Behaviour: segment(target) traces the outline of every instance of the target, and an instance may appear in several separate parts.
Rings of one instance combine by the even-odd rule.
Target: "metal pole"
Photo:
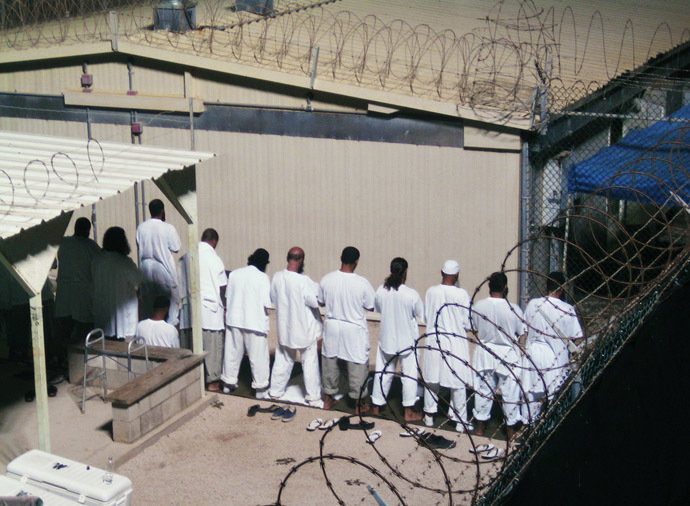
[[[527,241],[529,234],[531,192],[530,191],[530,173],[529,146],[528,142],[523,142],[522,147],[520,189],[520,240],[522,241],[519,253],[519,273],[518,300],[520,305],[525,308],[529,300],[529,292],[528,285],[529,279],[527,271],[529,260],[529,245]]]
[[[30,299],[30,313],[34,369],[37,407],[38,427],[39,449],[50,454],[50,429],[47,397],[47,375],[45,358],[44,327],[41,293],[36,293]]]

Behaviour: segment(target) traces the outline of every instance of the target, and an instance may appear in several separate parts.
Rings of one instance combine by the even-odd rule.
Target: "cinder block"
[[[83,379],[84,361],[83,357],[83,353],[70,352],[68,359],[69,367],[69,375],[70,383],[75,384],[80,384]]]
[[[184,390],[184,394],[182,398],[183,404],[183,408],[187,407],[195,402],[200,399],[202,394],[201,387],[198,383],[193,383]]]
[[[113,404],[112,409],[113,421],[117,421],[130,422],[140,417],[140,406],[138,402],[132,405],[127,407],[119,407]]]
[[[169,398],[171,395],[170,383],[161,387],[149,396],[152,408],[160,404]]]
[[[163,416],[162,405],[159,404],[140,416],[141,426],[141,434],[145,434],[149,432],[159,426],[163,423]]]
[[[131,443],[138,439],[142,435],[141,428],[140,419],[136,419],[130,422],[119,421],[113,420],[113,440],[116,442]]]
[[[193,383],[197,383],[200,381],[202,368],[198,366],[192,369],[190,369],[186,374],[185,372],[185,376],[187,379],[187,384],[189,385]]]
[[[163,421],[167,421],[178,413],[182,410],[182,402],[183,392],[179,391],[171,397],[162,403],[162,415]]]
[[[172,396],[182,390],[188,385],[188,381],[186,377],[186,373],[174,380],[170,384],[170,390]]]

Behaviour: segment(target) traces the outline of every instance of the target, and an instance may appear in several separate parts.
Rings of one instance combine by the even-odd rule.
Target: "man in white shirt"
[[[529,302],[525,312],[528,330],[526,345],[526,357],[522,376],[523,386],[527,398],[523,408],[523,417],[526,423],[532,423],[538,415],[545,397],[551,400],[569,373],[569,358],[568,341],[581,338],[583,333],[574,307],[562,300],[566,281],[563,273],[555,271],[549,274],[546,280],[546,297],[535,298]]]
[[[138,249],[139,266],[143,274],[144,278],[140,291],[143,318],[147,318],[153,313],[153,302],[158,295],[164,295],[170,298],[171,304],[167,321],[173,325],[178,325],[179,305],[178,280],[176,266],[172,253],[177,253],[181,247],[181,243],[178,233],[172,225],[165,223],[165,211],[163,202],[157,198],[149,202],[150,219],[139,225],[137,229],[136,238]]]
[[[147,345],[174,348],[179,348],[180,344],[178,330],[172,325],[165,321],[170,305],[170,300],[164,296],[157,296],[154,302],[154,313],[152,317],[141,321],[137,324],[135,337],[144,339]]]
[[[87,333],[94,328],[93,301],[93,281],[91,269],[92,261],[101,251],[97,243],[89,238],[92,223],[86,218],[82,217],[75,220],[74,235],[63,239],[57,254],[58,264],[57,289],[55,304],[56,334],[59,345],[59,361],[64,365],[67,359],[67,346],[75,342],[83,341]]]
[[[363,401],[368,394],[365,386],[368,375],[368,365],[370,345],[369,333],[364,311],[373,311],[375,295],[372,285],[364,278],[354,273],[359,261],[360,254],[356,247],[348,246],[342,252],[340,270],[334,271],[323,277],[320,284],[319,303],[324,306],[326,317],[322,350],[322,381],[324,396],[324,409],[329,409],[337,403],[336,397],[339,393],[340,374],[338,360],[344,360],[348,370],[349,389],[348,394],[351,402],[356,402],[361,397]],[[370,404],[363,402],[355,407],[358,413],[367,413],[370,409]]]
[[[372,398],[372,415],[379,415],[381,406],[385,405],[397,364],[401,361],[401,375],[404,415],[406,422],[418,421],[422,419],[421,413],[416,412],[413,408],[418,399],[417,393],[418,361],[417,341],[419,337],[417,318],[424,320],[424,311],[422,301],[417,291],[404,285],[407,277],[408,263],[404,258],[398,257],[392,260],[390,267],[390,275],[375,293],[375,310],[381,314],[380,336],[377,352]]]
[[[249,358],[252,375],[252,386],[256,391],[256,399],[263,399],[268,397],[270,359],[267,340],[269,321],[267,309],[271,307],[270,292],[270,280],[264,272],[269,261],[269,254],[265,249],[259,248],[248,259],[248,265],[233,271],[229,274],[226,292],[226,327],[224,357],[221,378],[224,384],[223,393],[229,393],[237,387],[239,369],[245,350]]]
[[[517,423],[521,423],[520,404],[519,368],[521,364],[521,358],[518,339],[525,331],[524,318],[521,309],[507,300],[508,289],[506,275],[501,272],[494,272],[489,279],[490,296],[472,305],[470,315],[473,325],[477,332],[478,342],[474,352],[473,363],[477,375],[475,379],[475,395],[473,415],[477,423],[476,434],[480,436],[484,434],[486,423],[489,419],[496,391],[500,388],[502,399],[502,408],[506,421],[508,438],[514,435]]]
[[[227,276],[223,262],[216,252],[219,236],[216,230],[208,227],[203,233],[198,248],[199,253],[201,317],[203,336],[203,350],[208,353],[204,360],[206,388],[210,391],[220,391],[220,378],[222,370],[224,343],[225,319],[223,297],[227,281]]]
[[[270,394],[272,398],[279,399],[284,395],[298,353],[300,351],[304,378],[305,399],[310,406],[321,406],[321,383],[320,379],[317,346],[317,340],[321,337],[322,329],[321,317],[318,310],[318,299],[319,285],[303,274],[305,255],[301,247],[293,247],[287,252],[287,269],[277,272],[273,277],[271,288],[271,300],[275,307],[279,342],[275,352],[275,359],[271,375]]]
[[[470,329],[469,315],[470,297],[465,290],[457,286],[460,267],[456,260],[448,260],[443,264],[441,272],[442,283],[428,289],[425,300],[427,331],[423,370],[423,379],[426,384],[424,397],[425,425],[433,426],[434,420],[433,416],[437,411],[440,386],[450,389],[450,404],[448,412],[449,419],[456,423],[456,431],[474,430],[468,419],[467,409],[466,387],[472,385],[472,374],[467,336],[466,332]]]

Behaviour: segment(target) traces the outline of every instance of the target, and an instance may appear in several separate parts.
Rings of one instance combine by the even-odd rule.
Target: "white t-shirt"
[[[200,280],[201,312],[202,329],[216,331],[225,329],[224,316],[224,309],[223,302],[220,295],[220,288],[227,285],[227,278],[224,265],[221,259],[217,254],[215,249],[209,244],[203,241],[198,244],[199,258]]]
[[[321,317],[318,311],[318,299],[319,285],[313,281],[306,275],[286,270],[274,274],[271,286],[271,299],[276,309],[276,315],[279,343],[283,346],[296,349],[306,348],[312,344],[319,338],[322,331]]]
[[[93,258],[101,252],[100,247],[92,240],[86,237],[75,235],[63,239],[60,245],[57,256],[58,260],[58,267],[57,290],[55,308],[55,317],[62,317],[71,316],[74,320],[82,322],[93,322],[93,283],[91,265]]]
[[[364,310],[373,310],[375,301],[375,294],[372,285],[364,278],[354,273],[348,273],[338,270],[330,273],[323,277],[320,284],[319,303],[325,305],[326,320],[324,328],[324,337],[322,349],[323,356],[330,358],[336,357],[341,359],[360,364],[368,363],[370,346],[368,328],[364,314]]]
[[[402,284],[396,289],[386,289],[383,285],[378,288],[375,295],[375,310],[381,313],[381,319],[379,341],[379,348],[386,354],[393,355],[405,350],[405,355],[413,351],[412,348],[419,337],[419,330],[416,318],[423,320],[424,316],[423,304],[417,291]]]
[[[96,328],[102,328],[106,336],[112,336],[123,338],[134,336],[138,320],[138,301],[136,291],[142,280],[142,274],[136,265],[129,257],[115,252],[105,251],[95,257],[92,263],[92,273],[94,285],[94,323]]]
[[[172,325],[163,320],[157,320],[147,319],[139,322],[136,328],[136,337],[140,337],[144,339],[148,345],[175,348],[180,348],[179,334],[176,328]]]
[[[136,238],[138,249],[139,264],[146,279],[157,279],[156,272],[154,272],[155,266],[150,266],[151,260],[163,266],[167,286],[173,287],[177,286],[177,272],[175,262],[172,253],[180,251],[181,243],[178,233],[173,226],[156,218],[152,218],[139,225],[137,229]]]
[[[510,375],[509,369],[516,367],[520,364],[520,355],[517,343],[518,337],[526,331],[523,312],[517,305],[510,303],[507,299],[488,297],[472,305],[471,316],[472,322],[477,332],[478,339],[483,346],[479,345],[475,348],[474,357],[474,368],[478,371],[492,370],[504,375]],[[519,376],[520,372],[516,370],[515,374]]]
[[[229,275],[226,291],[226,325],[255,332],[267,334],[269,330],[269,320],[266,309],[271,307],[270,290],[270,281],[267,275],[252,265],[233,270]]]
[[[427,331],[426,343],[429,348],[425,349],[424,360],[424,380],[430,383],[437,383],[444,387],[453,388],[459,388],[472,382],[469,349],[466,332],[470,328],[469,315],[470,297],[464,289],[454,286],[439,284],[428,289],[425,300]]]

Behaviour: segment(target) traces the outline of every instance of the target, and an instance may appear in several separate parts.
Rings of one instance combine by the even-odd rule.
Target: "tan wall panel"
[[[519,155],[510,153],[489,153],[450,148],[207,132],[197,143],[197,148],[216,152],[217,158],[199,167],[200,229],[211,225],[222,235],[218,250],[230,270],[245,265],[247,256],[257,247],[267,248],[272,256],[269,274],[284,267],[285,254],[292,245],[304,246],[307,256],[307,272],[315,279],[338,267],[340,251],[348,244],[356,245],[363,254],[357,271],[368,278],[376,288],[386,277],[390,260],[396,256],[405,256],[410,264],[408,284],[423,293],[438,280],[441,264],[449,257],[457,258],[462,264],[461,282],[471,291],[491,272],[498,269],[506,253],[518,241],[519,205]]]

